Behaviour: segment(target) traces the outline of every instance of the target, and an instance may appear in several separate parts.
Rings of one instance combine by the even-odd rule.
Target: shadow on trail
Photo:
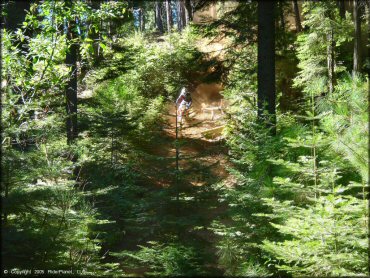
[[[83,165],[81,173],[81,184],[96,192],[91,199],[102,218],[112,221],[100,227],[99,236],[103,243],[102,249],[105,256],[104,261],[108,263],[118,262],[124,271],[141,276],[155,262],[136,261],[132,264],[125,253],[141,254],[143,247],[159,254],[165,254],[178,249],[189,253],[189,258],[184,260],[179,257],[176,263],[184,265],[184,275],[221,275],[216,262],[215,237],[209,229],[214,219],[221,216],[224,211],[223,205],[218,203],[218,191],[213,185],[225,178],[227,174],[224,165],[227,150],[222,141],[210,141],[199,136],[195,137],[186,133],[186,127],[179,133],[180,137],[175,141],[175,125],[165,122],[149,131],[148,136],[139,136],[126,129],[130,124],[125,122],[112,123],[112,129],[122,130],[122,133],[116,133],[113,141],[109,129],[104,128],[104,121],[90,115],[81,116],[82,127],[89,131],[90,140],[98,147],[92,151],[91,155],[96,157]],[[176,170],[176,145],[179,149],[179,171]],[[191,126],[195,132],[198,127],[200,131],[205,125]],[[169,255],[168,260],[177,260],[173,258]],[[135,138],[147,138],[140,141]],[[98,126],[93,130],[92,125]]]

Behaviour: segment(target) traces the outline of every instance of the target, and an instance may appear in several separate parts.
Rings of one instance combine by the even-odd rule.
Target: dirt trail
[[[180,158],[179,163],[180,171],[191,171],[191,167],[194,167],[191,160],[195,160],[199,163],[197,167],[210,167],[211,172],[215,178],[223,179],[228,176],[227,172],[225,168],[227,164],[226,151],[222,138],[222,128],[225,124],[223,110],[225,105],[220,94],[221,85],[212,83],[214,84],[200,84],[192,93],[193,104],[190,110],[190,115],[183,120],[183,126],[178,125],[178,138],[181,143],[179,149]],[[169,115],[167,118],[169,125],[166,130],[169,137],[175,140],[176,136],[176,121],[175,116],[176,112],[174,104],[169,107]],[[192,185],[197,186],[206,185],[207,181],[195,175],[189,177],[189,181]],[[175,148],[172,148],[171,154],[175,155]],[[218,126],[220,128],[215,130]]]
[[[221,130],[206,138],[204,132],[215,127],[224,125],[224,116],[220,111],[216,111],[213,118],[210,112],[201,109],[218,105],[221,99],[219,92],[221,88],[218,84],[199,85],[192,94],[193,104],[189,117],[185,119],[183,126],[178,131],[179,161],[179,170],[180,182],[176,182],[176,116],[175,104],[168,104],[168,110],[164,116],[167,123],[164,129],[151,143],[148,147],[146,155],[142,157],[141,166],[146,177],[143,184],[146,188],[151,187],[151,196],[157,192],[170,192],[174,190],[180,192],[180,198],[179,202],[172,199],[162,200],[164,204],[153,207],[153,213],[161,222],[154,220],[148,224],[159,232],[162,228],[164,233],[179,229],[179,235],[185,243],[196,241],[196,249],[200,254],[205,253],[207,262],[204,267],[210,269],[216,273],[221,273],[218,267],[215,246],[217,239],[215,235],[210,229],[212,222],[226,210],[226,205],[218,201],[218,192],[211,186],[216,183],[230,179],[226,169],[228,164],[227,155],[227,149],[222,138]],[[120,249],[136,249],[137,241],[137,234],[128,232],[125,236],[125,241],[120,245]],[[140,244],[145,244],[149,240],[154,240],[157,236],[153,234],[144,238]],[[124,269],[130,273],[141,276],[138,269]],[[172,196],[176,196],[175,192]]]
[[[143,180],[143,186],[152,188],[150,196],[155,196],[155,192],[171,194],[171,198],[166,199],[160,198],[162,204],[153,207],[153,222],[148,223],[158,234],[149,235],[142,240],[141,244],[159,237],[163,233],[175,232],[184,243],[189,244],[194,243],[199,254],[206,254],[204,267],[210,269],[210,273],[220,274],[223,270],[219,269],[215,246],[217,240],[216,236],[210,228],[214,219],[222,216],[228,205],[219,202],[219,191],[212,186],[221,181],[228,186],[233,186],[233,181],[227,170],[228,164],[228,150],[222,137],[222,128],[225,124],[225,115],[223,111],[227,105],[220,93],[222,86],[216,83],[203,84],[197,86],[191,93],[193,102],[189,116],[185,118],[182,126],[178,128],[178,140],[176,140],[176,109],[174,103],[169,103],[164,115],[165,125],[158,134],[146,147],[145,154],[141,158],[140,165],[143,172],[141,176],[147,177]],[[136,242],[137,234],[127,233],[125,242]],[[176,145],[179,152],[179,172],[176,171]],[[121,248],[131,248],[124,243]],[[134,269],[132,273],[138,274],[138,270]]]

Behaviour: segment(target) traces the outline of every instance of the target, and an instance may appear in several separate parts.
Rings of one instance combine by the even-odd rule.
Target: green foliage
[[[236,184],[233,188],[220,186],[221,194],[219,201],[228,205],[228,211],[215,222],[212,229],[219,236],[217,255],[226,275],[250,275],[242,266],[253,266],[250,271],[259,275],[266,275],[270,273],[291,274],[295,276],[366,275],[367,202],[365,193],[368,174],[366,155],[366,141],[360,139],[367,137],[366,84],[360,77],[350,77],[345,66],[349,64],[347,50],[344,46],[352,40],[352,23],[349,13],[344,20],[339,17],[335,1],[304,3],[305,31],[297,36],[297,57],[292,52],[280,52],[278,78],[292,78],[293,71],[286,70],[287,62],[292,63],[297,59],[300,70],[294,80],[295,90],[301,89],[305,95],[293,103],[282,103],[285,107],[277,110],[277,135],[273,138],[261,127],[256,124],[256,51],[253,45],[237,50],[227,51],[229,65],[223,94],[229,102],[228,113],[228,123],[224,133],[233,165],[229,170]],[[334,56],[335,70],[334,91],[328,94],[328,34],[334,34]],[[287,101],[287,88],[281,87],[283,96],[280,101]],[[300,114],[296,116],[288,112],[290,107]],[[279,72],[285,69],[287,76]]]
[[[136,67],[130,71],[131,78],[130,82],[135,84],[140,92],[145,92],[150,97],[158,95],[162,95],[174,100],[181,87],[195,81],[190,81],[191,75],[194,72],[202,57],[194,45],[196,38],[190,31],[184,32],[180,35],[176,33],[167,36],[163,42],[150,42],[137,36],[128,41],[129,48],[134,49],[139,52],[135,57],[134,63]]]
[[[308,128],[303,133],[285,138],[285,148],[306,150],[303,154],[296,157],[283,156],[277,160],[271,160],[276,166],[284,168],[272,180],[278,187],[278,191],[289,191],[292,197],[264,198],[264,202],[272,208],[272,213],[263,215],[272,219],[272,224],[284,237],[281,241],[264,240],[261,248],[269,254],[273,264],[279,269],[297,276],[306,275],[310,276],[343,275],[347,276],[366,275],[367,257],[366,245],[368,205],[365,194],[365,187],[368,177],[368,170],[364,157],[367,150],[362,138],[368,134],[366,123],[368,118],[366,110],[366,83],[359,77],[350,78],[348,74],[339,80],[333,92],[324,96],[319,96],[325,89],[325,79],[317,78],[306,81],[305,91],[307,96],[305,116],[300,117]],[[310,56],[299,56],[304,61],[311,60]]]
[[[321,121],[323,130],[330,136],[330,144],[332,149],[341,157],[345,158],[345,165],[350,165],[356,169],[364,184],[368,184],[368,162],[366,156],[368,147],[366,141],[362,139],[367,137],[369,132],[367,125],[368,121],[367,106],[367,83],[359,75],[353,79],[348,75],[337,84],[335,94],[330,95],[319,103],[320,109],[327,112]]]
[[[4,236],[2,255],[7,258],[3,262],[5,268],[28,268],[59,269],[67,268],[84,269],[90,274],[103,275],[106,270],[115,271],[115,264],[107,265],[101,262],[101,240],[100,229],[107,223],[89,200],[85,197],[92,193],[79,190],[76,180],[70,178],[77,165],[70,159],[74,154],[82,151],[75,146],[66,146],[65,125],[64,89],[70,73],[64,62],[67,49],[66,38],[60,26],[72,15],[86,17],[89,9],[83,2],[74,2],[77,6],[71,7],[73,11],[66,9],[62,1],[44,1],[33,5],[21,28],[12,33],[5,29],[2,30],[2,53],[3,69],[1,78],[4,91],[2,129],[3,133],[2,154],[2,201],[4,205],[2,213],[2,232]],[[26,29],[31,29],[32,36],[25,37]]]
[[[344,187],[336,187],[333,193],[319,198],[307,208],[277,204],[273,200],[269,203],[273,208],[274,214],[281,215],[281,209],[274,209],[282,205],[288,211],[289,216],[283,225],[273,224],[279,231],[290,238],[281,242],[273,242],[269,240],[264,241],[263,249],[272,254],[275,259],[271,262],[276,264],[278,268],[298,276],[323,276],[342,275],[346,276],[365,275],[367,266],[367,240],[366,236],[367,222],[367,203],[352,196],[340,196],[345,189]]]
[[[205,35],[213,37],[226,36],[233,41],[233,45],[240,46],[247,44],[252,44],[256,42],[257,26],[257,3],[253,1],[241,1],[232,5],[227,9],[222,6],[226,5],[222,3],[217,3],[222,7],[219,7],[218,11],[221,15],[218,20],[212,22],[212,21],[208,24],[197,26],[205,32]],[[220,33],[220,29],[222,30]]]
[[[200,258],[197,257],[197,253],[194,247],[183,245],[183,244],[174,242],[167,245],[161,244],[155,241],[150,241],[148,247],[144,246],[139,246],[141,249],[137,252],[125,252],[114,254],[113,255],[123,258],[126,264],[130,265],[129,262],[134,263],[136,260],[151,270],[145,271],[146,275],[165,276],[171,275],[172,276],[184,276],[201,275],[202,273],[200,265]],[[135,262],[133,265],[136,266]]]
[[[180,86],[187,85],[193,72],[202,56],[194,46],[195,35],[189,30],[180,35],[172,34],[159,43],[141,34],[135,33],[117,41],[112,49],[111,55],[106,56],[105,64],[90,70],[85,77],[86,87],[94,89],[91,96],[81,101],[80,108],[80,138],[78,144],[80,151],[77,165],[81,166],[81,185],[92,192],[87,196],[96,202],[97,211],[113,222],[103,227],[101,237],[111,252],[107,255],[109,259],[119,263],[126,272],[149,264],[156,273],[168,275],[183,275],[203,273],[200,269],[201,263],[195,257],[204,256],[195,253],[195,247],[168,242],[168,238],[178,233],[179,227],[191,229],[199,219],[181,219],[175,215],[176,211],[190,209],[194,197],[187,197],[191,192],[184,193],[185,199],[190,199],[182,204],[178,204],[173,198],[177,188],[151,188],[153,176],[158,179],[166,178],[166,182],[174,183],[175,175],[173,166],[165,166],[173,160],[152,153],[163,144],[169,144],[162,131],[166,123],[163,118],[164,114],[168,113],[166,104],[177,96]],[[138,246],[153,238],[157,240],[157,245],[132,252],[126,245]],[[127,258],[123,259],[113,254],[129,254],[133,257],[143,259],[133,260],[126,266]],[[114,68],[118,60],[125,61],[125,69]],[[159,172],[156,168],[159,162],[163,165]],[[163,257],[158,256],[163,252]],[[189,254],[183,259],[184,254]]]
[[[2,204],[3,264],[5,268],[80,269],[93,276],[117,276],[142,274],[148,276],[190,276],[194,275],[261,276],[283,275],[302,276],[354,276],[367,274],[368,199],[368,160],[367,156],[368,118],[367,83],[363,75],[349,76],[348,68],[352,62],[352,25],[350,13],[340,19],[335,1],[303,2],[304,31],[297,35],[278,21],[276,58],[277,102],[277,135],[273,136],[257,122],[256,94],[257,90],[257,1],[217,3],[219,20],[201,26],[191,25],[183,30],[160,36],[154,32],[154,2],[140,1],[64,1],[46,0],[33,3],[24,21],[16,31],[2,30],[2,59],[1,86],[4,93],[2,100]],[[165,118],[181,87],[190,85],[191,89],[205,81],[222,82],[226,108],[225,142],[229,152],[228,178],[224,181],[198,158],[180,156],[188,169],[175,170],[174,156],[162,154],[176,146],[194,148],[206,142],[200,139],[180,138],[175,143]],[[78,45],[78,140],[69,146],[66,139],[65,87],[71,75],[70,67],[64,63],[71,42]],[[224,54],[213,59],[198,50],[198,40],[203,36],[226,39]],[[147,20],[145,30],[138,31],[132,11],[142,7]],[[73,40],[66,40],[66,23],[76,21]],[[197,175],[208,184],[198,187],[189,182],[189,176]],[[333,90],[328,90],[330,75],[328,65],[332,58],[334,65]],[[221,153],[224,141],[205,145]],[[278,2],[285,16],[290,12],[288,2]],[[201,0],[197,5],[209,5]]]
[[[328,53],[331,42],[331,35],[334,41],[334,50],[335,73],[338,74],[344,71],[343,61],[338,60],[338,50],[342,44],[352,40],[352,34],[353,24],[348,12],[345,19],[341,19],[338,14],[338,10],[335,1],[327,1],[325,2],[307,2],[303,3],[303,12],[305,19],[303,22],[303,27],[308,30],[298,36],[297,41],[298,51],[297,56],[299,60],[298,66],[300,70],[294,81],[294,86],[301,86],[305,93],[310,84],[319,78],[325,78],[325,82],[328,82]],[[326,92],[326,89],[320,93]]]
[[[181,35],[176,33],[171,34],[165,37],[163,41],[159,41],[146,37],[141,33],[135,33],[119,39],[114,43],[112,51],[107,58],[107,65],[89,74],[86,79],[87,86],[97,81],[114,78],[124,74],[122,78],[129,88],[146,97],[154,97],[161,96],[174,101],[174,100],[182,86],[195,83],[193,73],[198,70],[199,63],[202,62],[203,56],[197,49],[195,45],[196,36],[190,29],[186,29]]]

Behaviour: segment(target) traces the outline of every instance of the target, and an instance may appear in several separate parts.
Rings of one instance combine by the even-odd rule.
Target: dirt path
[[[223,127],[225,123],[223,110],[225,105],[222,100],[220,93],[221,86],[217,84],[200,84],[192,94],[193,104],[190,110],[190,115],[183,120],[182,127],[178,123],[179,159],[179,165],[180,171],[191,172],[196,167],[205,168],[209,167],[210,173],[217,179],[225,179],[228,175],[225,168],[227,165],[227,150],[224,144],[222,133]],[[176,137],[176,127],[175,106],[171,105],[168,110],[170,115],[167,118],[168,125],[166,131],[169,137],[175,141]],[[198,175],[189,175],[188,180],[194,186],[204,186],[208,183],[207,179]],[[173,145],[170,154],[176,156],[176,149]],[[193,164],[197,162],[197,167]]]
[[[190,171],[196,161],[201,168],[210,167],[211,172],[214,176],[221,179],[227,176],[225,169],[226,159],[226,150],[223,144],[222,137],[222,129],[207,135],[204,133],[224,124],[222,117],[218,111],[213,120],[209,113],[202,112],[196,108],[192,108],[189,117],[186,117],[182,126],[178,124],[179,158],[179,165],[180,171]],[[171,138],[176,139],[176,128],[175,117],[173,116],[169,120],[169,125],[166,130]],[[206,185],[206,180],[196,176],[191,176],[189,181],[192,185],[197,186]],[[170,108],[170,115],[175,115],[175,108]],[[175,156],[176,148],[172,148],[172,152]]]
[[[147,231],[153,228],[153,233],[147,232],[138,242],[138,233],[128,231],[118,249],[138,250],[137,245],[146,245],[148,241],[163,240],[163,235],[176,235],[183,244],[194,246],[204,262],[203,269],[208,273],[220,275],[223,271],[218,266],[215,246],[218,239],[210,228],[213,221],[222,215],[226,210],[226,205],[219,202],[218,191],[212,186],[219,182],[227,180],[229,176],[226,169],[228,164],[226,147],[220,130],[208,137],[204,136],[205,131],[224,125],[224,116],[218,110],[212,118],[210,113],[202,111],[202,107],[209,107],[217,103],[206,101],[211,98],[203,96],[208,92],[197,91],[192,93],[194,106],[192,107],[190,115],[179,130],[177,144],[179,148],[179,171],[176,179],[176,113],[174,105],[169,105],[165,118],[166,124],[161,133],[151,142],[142,158],[141,164],[145,177],[142,186],[151,189],[144,198],[151,199],[154,205],[151,209],[152,221],[140,225]],[[140,269],[125,269],[126,272],[141,276]],[[201,88],[209,88],[209,86],[202,86]],[[214,93],[209,95],[214,97]]]
[[[213,221],[223,217],[228,205],[219,202],[219,191],[214,185],[221,182],[232,187],[233,181],[227,170],[229,164],[228,157],[228,151],[222,135],[222,129],[225,124],[225,115],[222,111],[228,104],[222,100],[220,92],[223,88],[219,83],[199,84],[191,93],[193,102],[189,117],[186,118],[181,128],[178,128],[178,136],[176,141],[176,109],[174,104],[169,104],[163,116],[165,121],[163,129],[148,143],[144,144],[145,151],[140,159],[140,176],[145,177],[142,182],[142,186],[150,189],[143,198],[150,199],[153,204],[150,209],[151,220],[141,224],[141,228],[146,231],[138,242],[138,233],[128,231],[119,249],[137,250],[138,245],[147,245],[148,241],[166,242],[171,238],[177,238],[181,244],[192,247],[198,252],[197,256],[202,257],[204,272],[213,275],[222,275],[223,270],[218,267],[216,246],[218,238],[211,229]],[[139,269],[125,270],[137,275],[143,272]],[[176,171],[176,149],[178,149],[179,156],[178,165],[179,171]]]
[[[168,187],[173,186],[173,180],[169,179],[166,175],[162,179],[160,173],[167,173],[175,171],[176,167],[176,145],[178,146],[179,158],[179,169],[186,182],[194,186],[205,186],[217,180],[222,180],[227,178],[228,174],[225,168],[227,167],[227,152],[222,135],[222,131],[225,124],[224,114],[223,110],[226,104],[224,103],[220,94],[221,86],[218,84],[201,84],[191,93],[193,101],[189,116],[184,119],[182,127],[178,123],[178,140],[176,144],[176,110],[174,104],[168,104],[164,118],[166,123],[162,133],[148,146],[147,152],[153,156],[153,160],[145,158],[142,162],[146,170],[151,169],[152,175],[147,176],[153,184],[159,187]],[[215,108],[220,106],[220,110]],[[207,171],[202,171],[202,169],[207,169]],[[214,110],[212,116],[212,107]]]

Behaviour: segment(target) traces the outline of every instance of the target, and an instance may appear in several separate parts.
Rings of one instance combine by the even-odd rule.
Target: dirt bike
[[[191,102],[184,102],[186,103],[181,103],[177,110],[177,113],[178,121],[180,124],[180,126],[182,126],[184,118],[189,117],[190,110],[191,104]]]

